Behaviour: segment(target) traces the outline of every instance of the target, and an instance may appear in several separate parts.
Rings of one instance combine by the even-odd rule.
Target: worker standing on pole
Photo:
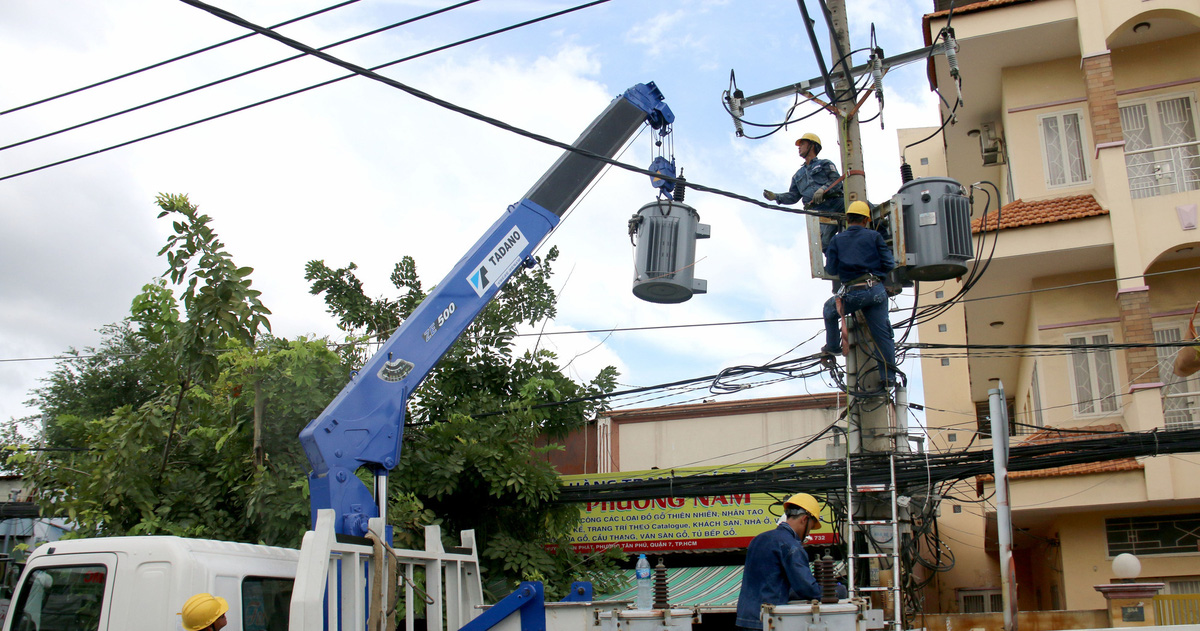
[[[854,201],[847,210],[848,228],[834,237],[826,251],[825,273],[838,277],[842,285],[841,291],[826,301],[823,311],[826,331],[826,344],[821,350],[824,355],[842,354],[840,318],[862,310],[874,345],[867,352],[880,363],[886,388],[895,384],[895,349],[893,332],[888,315],[888,294],[881,280],[896,266],[891,250],[878,232],[867,227],[870,220],[870,209],[866,202]]]
[[[810,132],[803,135],[795,144],[804,163],[792,178],[789,190],[784,193],[775,193],[769,190],[762,191],[764,198],[782,205],[793,205],[800,201],[804,201],[805,209],[829,212],[842,212],[844,207],[841,178],[836,167],[832,161],[818,157],[822,147],[820,139],[816,134]],[[833,236],[841,230],[841,222],[820,224],[822,253],[826,250]]]
[[[780,605],[792,600],[812,600],[821,598],[821,590],[812,573],[803,542],[810,532],[819,526],[819,503],[813,496],[803,493],[792,495],[785,503],[783,521],[775,529],[761,533],[752,540],[748,548],[737,607],[736,624],[740,629],[762,630],[761,611],[764,604]]]

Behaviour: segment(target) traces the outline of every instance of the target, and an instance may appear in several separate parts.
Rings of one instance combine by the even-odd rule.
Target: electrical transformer
[[[965,262],[973,258],[973,243],[971,237],[971,207],[962,185],[950,178],[928,177],[910,181],[902,185],[894,199],[900,206],[903,219],[905,260],[897,263],[906,266],[906,278],[918,281],[935,281],[952,279],[963,275],[968,271]]]
[[[694,209],[678,201],[660,199],[643,206],[630,221],[630,235],[635,241],[635,277],[633,283],[633,293],[640,299],[655,303],[668,304],[685,302],[695,294],[704,294],[707,290],[707,281],[694,278],[696,240],[710,237],[710,226],[699,223],[699,215]]]

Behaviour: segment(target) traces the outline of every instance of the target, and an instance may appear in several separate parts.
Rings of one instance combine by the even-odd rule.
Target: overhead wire
[[[200,48],[194,51],[166,59],[135,70],[130,71],[96,82],[66,91],[56,95],[39,99],[25,104],[0,111],[0,116],[9,114],[79,93],[179,61],[243,40],[253,37],[258,33],[247,33],[230,39]],[[361,0],[345,0],[345,1],[281,22],[269,27],[273,29],[296,23],[360,1]]]
[[[304,53],[298,54],[256,67],[131,107],[23,140],[0,146],[0,152],[45,139],[134,112],[241,78],[306,57]],[[322,46],[317,50],[327,50],[451,11],[479,1],[480,0],[463,0],[455,4],[431,11],[356,35]]]

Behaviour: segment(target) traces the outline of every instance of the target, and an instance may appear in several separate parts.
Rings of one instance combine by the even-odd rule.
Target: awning
[[[717,567],[701,567],[667,568],[667,574],[669,601],[672,607],[697,609],[702,612],[725,611],[735,611],[742,580],[742,566],[721,566]],[[621,571],[627,582],[627,587],[623,590],[595,597],[596,600],[626,600],[633,601],[636,597],[637,588],[633,569]]]

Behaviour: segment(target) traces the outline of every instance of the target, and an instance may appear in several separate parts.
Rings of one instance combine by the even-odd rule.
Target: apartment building
[[[989,449],[987,392],[1002,383],[1009,403],[1011,442],[1063,440],[1093,432],[1200,429],[1200,378],[1181,380],[1170,373],[1171,349],[1110,346],[1179,340],[1200,296],[1200,232],[1196,229],[1200,189],[1200,145],[1197,134],[1197,94],[1200,89],[1200,0],[1000,0],[937,2],[922,20],[927,43],[941,41],[948,25],[957,39],[961,90],[944,55],[929,61],[928,83],[946,99],[940,114],[956,120],[930,141],[903,149],[917,176],[947,175],[964,184],[989,181],[973,192],[979,260],[990,262],[978,284],[945,314],[920,326],[920,341],[960,345],[1057,345],[1069,348],[931,351],[921,356],[931,450]],[[1132,459],[1018,474],[1010,481],[1021,610],[1100,609],[1106,602],[1093,586],[1114,580],[1111,559],[1126,551],[1141,558],[1143,579],[1165,581],[1169,592],[1200,592],[1200,455]],[[956,559],[953,570],[939,574],[926,591],[927,612],[998,612],[1000,587],[991,479],[983,478],[959,483],[942,504],[941,537]],[[949,299],[960,289],[955,280],[919,286],[923,305]],[[898,133],[902,149],[935,130],[911,129]]]

